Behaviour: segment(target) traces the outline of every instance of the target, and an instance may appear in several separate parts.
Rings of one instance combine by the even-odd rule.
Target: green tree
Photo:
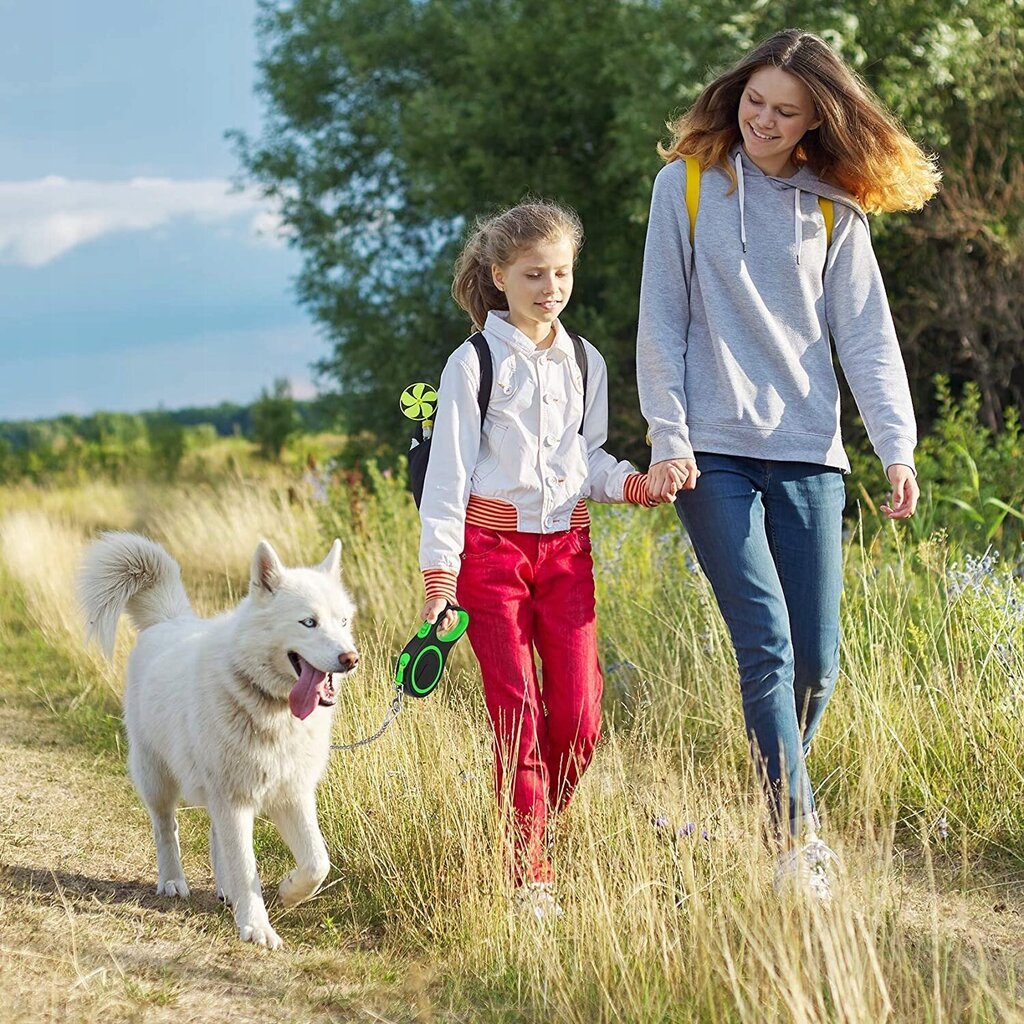
[[[449,297],[451,266],[464,228],[473,217],[531,193],[557,197],[580,210],[587,233],[571,315],[572,324],[597,342],[611,365],[619,437],[641,437],[631,381],[636,304],[650,180],[659,164],[653,147],[687,66],[670,62],[670,39],[706,34],[699,18],[680,2],[662,8],[604,0],[573,3],[410,0],[300,0],[284,9],[264,3],[259,27],[264,47],[261,89],[269,112],[262,140],[239,139],[242,158],[251,175],[279,200],[306,260],[298,281],[299,296],[326,328],[335,348],[320,367],[339,387],[349,422],[397,438],[406,428],[397,411],[398,394],[411,380],[436,379],[447,355],[468,333],[468,322]]]
[[[179,467],[186,450],[186,439],[185,428],[166,412],[161,412],[146,418],[146,425],[152,462],[156,471],[167,479],[173,478]]]
[[[279,459],[283,448],[288,439],[298,431],[299,421],[288,381],[282,377],[274,381],[273,392],[264,389],[259,400],[252,405],[251,413],[252,435],[259,445],[261,454],[268,459]]]

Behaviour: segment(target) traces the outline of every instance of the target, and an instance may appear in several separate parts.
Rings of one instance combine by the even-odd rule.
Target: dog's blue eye
[[[318,624],[316,619],[312,617],[308,617],[300,621],[300,624],[308,628],[315,628]]]

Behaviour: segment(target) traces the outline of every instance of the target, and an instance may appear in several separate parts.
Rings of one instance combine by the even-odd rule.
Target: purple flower
[[[660,830],[667,828],[670,824],[667,816],[663,815],[658,815],[652,819],[652,824],[655,829]]]
[[[696,824],[689,822],[680,827],[677,831],[677,838],[681,839],[691,836],[696,830]]]

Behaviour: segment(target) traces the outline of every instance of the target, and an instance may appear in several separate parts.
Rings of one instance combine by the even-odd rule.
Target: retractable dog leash
[[[440,681],[449,652],[468,627],[469,615],[463,608],[449,603],[437,617],[440,621],[450,609],[456,614],[456,622],[451,629],[441,633],[437,623],[424,622],[418,631],[401,652],[396,666],[395,683],[402,692],[412,697],[424,697],[432,693]]]
[[[394,674],[395,696],[380,728],[372,735],[350,744],[331,744],[331,750],[354,750],[378,739],[402,711],[404,697],[424,698],[434,691],[442,678],[447,658],[453,646],[465,634],[469,620],[468,612],[459,606],[448,603],[433,623],[425,621],[403,649],[397,660]],[[456,613],[456,622],[451,629],[441,632],[439,624],[450,610]]]
[[[460,607],[449,602],[434,623],[424,622],[400,654],[396,664],[394,680],[395,695],[380,728],[372,735],[350,744],[331,744],[331,750],[353,750],[378,740],[402,711],[404,696],[419,698],[427,696],[435,690],[442,677],[448,653],[465,632],[469,621],[468,613]],[[405,417],[420,424],[419,445],[410,452],[409,465],[411,478],[418,475],[421,489],[429,451],[429,444],[438,398],[436,390],[431,384],[420,382],[408,386],[400,395],[400,408]],[[438,624],[449,610],[456,612],[456,624],[450,629],[441,634]]]

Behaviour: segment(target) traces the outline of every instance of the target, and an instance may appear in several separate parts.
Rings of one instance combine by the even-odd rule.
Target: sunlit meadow
[[[557,827],[555,854],[564,917],[553,926],[538,927],[512,913],[501,868],[500,825],[492,797],[489,736],[475,667],[466,644],[437,694],[408,705],[382,739],[355,752],[336,752],[320,792],[321,821],[335,867],[324,893],[302,908],[270,911],[283,936],[329,945],[359,935],[400,959],[428,965],[425,983],[457,1020],[782,1022],[1019,1021],[1024,978],[1015,960],[946,927],[939,899],[944,891],[968,892],[1001,878],[1024,879],[1024,585],[1012,558],[951,548],[941,534],[910,543],[893,527],[861,519],[847,532],[842,677],[810,759],[825,818],[823,834],[843,859],[837,902],[825,911],[781,902],[772,893],[759,801],[746,750],[732,653],[709,589],[670,510],[598,508],[593,511],[601,648],[606,677],[605,739],[571,809]],[[54,680],[55,710],[69,720],[88,715],[91,741],[117,772],[124,769],[116,711],[130,628],[122,626],[114,667],[84,647],[72,578],[84,545],[100,528],[135,529],[160,540],[180,562],[196,608],[211,614],[244,595],[251,551],[264,535],[292,562],[319,562],[334,535],[342,538],[345,579],[360,603],[361,668],[337,706],[335,740],[349,742],[376,730],[391,700],[391,661],[417,622],[417,515],[400,479],[371,472],[363,486],[335,485],[325,503],[302,485],[237,479],[219,486],[137,488],[100,484],[67,490],[9,489],[0,494],[0,555],[32,628],[80,667],[70,693]],[[197,887],[209,886],[202,813],[182,813],[186,863]],[[268,888],[286,871],[287,855],[270,825],[260,824],[256,852]]]

